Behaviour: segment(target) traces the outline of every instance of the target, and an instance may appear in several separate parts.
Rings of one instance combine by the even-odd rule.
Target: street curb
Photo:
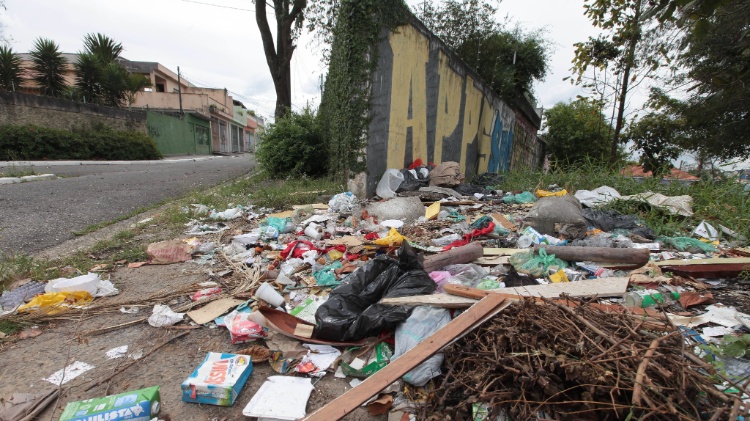
[[[55,174],[42,174],[40,175],[35,175],[19,177],[4,177],[0,178],[0,185],[36,181],[51,179],[57,178]]]
[[[242,155],[218,156],[210,156],[190,158],[165,159],[161,160],[120,161],[0,161],[0,167],[9,166],[17,166],[21,167],[36,166],[64,166],[87,165],[134,165],[138,164],[145,165],[152,165],[176,163],[191,162],[218,159],[222,159],[241,158],[250,154],[240,154]]]

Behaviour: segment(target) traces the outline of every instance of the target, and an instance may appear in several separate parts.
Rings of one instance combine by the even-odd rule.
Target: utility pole
[[[184,116],[182,104],[181,89],[181,77],[180,68],[181,67],[177,66],[178,74],[178,91],[179,105],[179,109],[180,119]]]

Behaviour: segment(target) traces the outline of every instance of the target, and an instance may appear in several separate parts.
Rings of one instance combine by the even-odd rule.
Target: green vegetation
[[[34,175],[38,174],[30,167],[19,167],[12,165],[4,169],[4,171],[0,172],[0,178],[5,177],[21,177]]]
[[[614,188],[623,195],[630,195],[650,191],[661,193],[668,196],[689,195],[694,199],[693,207],[694,215],[688,218],[671,214],[661,209],[637,202],[614,201],[605,208],[614,209],[626,214],[637,214],[659,235],[673,236],[678,234],[684,235],[690,232],[704,219],[716,227],[721,224],[745,236],[750,239],[750,221],[747,217],[750,213],[750,195],[743,191],[743,185],[733,180],[707,180],[686,185],[681,183],[662,184],[659,180],[648,178],[642,181],[620,175],[620,168],[606,166],[590,161],[574,167],[554,169],[547,173],[533,170],[521,170],[508,173],[497,188],[512,191],[543,189],[552,184],[557,184],[572,193],[581,189],[589,190],[605,185]]]
[[[61,96],[66,89],[66,85],[64,77],[66,61],[59,50],[59,45],[50,39],[44,38],[37,38],[34,43],[34,47],[30,54],[32,58],[32,71],[34,74],[34,79],[38,86],[42,94],[57,97]]]
[[[545,112],[547,132],[544,136],[545,140],[548,144],[548,152],[552,161],[561,168],[576,167],[587,162],[604,162],[609,154],[609,139],[613,130],[602,113],[602,103],[582,98],[566,103],[560,102]]]
[[[21,59],[12,49],[12,48],[6,45],[2,45],[0,48],[0,89],[7,91],[15,91],[19,86],[21,82]]]
[[[325,144],[316,115],[311,109],[307,108],[300,113],[292,112],[278,119],[265,130],[261,137],[256,156],[261,167],[270,175],[276,177],[321,176],[326,174],[328,164]]]
[[[104,125],[97,125],[72,131],[45,128],[32,125],[19,126],[11,125],[2,125],[0,129],[0,160],[25,159],[31,160],[38,159],[91,159],[114,160],[132,160],[161,159],[162,157],[153,140],[146,135],[141,133],[125,131],[116,131]]]

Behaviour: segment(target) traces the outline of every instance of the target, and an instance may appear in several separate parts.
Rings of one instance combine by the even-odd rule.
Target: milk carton
[[[189,402],[225,406],[229,406],[233,404],[252,371],[251,356],[217,353],[210,352],[199,367],[182,383],[182,401]]]
[[[158,414],[160,407],[159,385],[134,391],[103,397],[68,403],[59,421],[148,421]]]

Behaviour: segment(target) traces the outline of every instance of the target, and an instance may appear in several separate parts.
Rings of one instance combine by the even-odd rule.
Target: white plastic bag
[[[616,190],[608,186],[602,186],[591,191],[585,190],[577,190],[574,197],[579,200],[581,204],[591,208],[603,205],[613,200],[621,197],[620,193]]]
[[[344,193],[336,194],[330,199],[328,204],[331,211],[339,213],[349,213],[353,210],[357,203],[357,199],[352,192],[346,192]],[[321,221],[315,221],[318,222],[323,222]]]
[[[451,319],[449,310],[427,306],[420,306],[415,308],[408,319],[397,327],[395,337],[395,351],[391,362],[413,348],[441,328],[449,323]],[[423,386],[432,378],[439,376],[441,372],[440,368],[443,362],[444,357],[442,353],[437,353],[403,376],[403,380],[411,384],[419,387]]]
[[[404,180],[404,177],[399,170],[393,169],[388,169],[383,175],[376,188],[376,193],[380,198],[389,199],[396,197],[396,191]]]
[[[177,313],[172,310],[169,306],[157,304],[154,307],[152,315],[149,317],[148,322],[151,326],[156,327],[171,326],[181,321],[185,313]]]

